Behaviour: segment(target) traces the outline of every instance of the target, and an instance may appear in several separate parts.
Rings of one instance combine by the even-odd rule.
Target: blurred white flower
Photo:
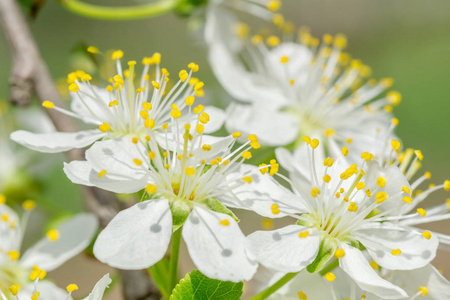
[[[374,151],[373,147],[380,147],[386,136],[392,136],[393,126],[390,112],[394,106],[400,103],[401,97],[398,92],[383,93],[392,85],[392,79],[383,79],[377,82],[373,79],[366,79],[370,74],[370,68],[359,61],[342,52],[346,45],[346,38],[342,35],[335,36],[325,35],[322,44],[305,30],[300,30],[299,42],[293,41],[294,29],[292,24],[284,21],[282,15],[274,14],[273,21],[282,29],[283,38],[274,35],[258,34],[249,38],[250,28],[245,24],[237,22],[235,16],[223,9],[210,17],[209,25],[206,29],[210,63],[219,81],[228,93],[236,100],[228,109],[228,116],[226,126],[230,131],[238,130],[257,134],[262,145],[275,146],[286,145],[297,147],[302,143],[301,137],[306,135],[323,140],[322,145],[331,155],[335,155],[345,146],[357,153],[368,151]]]
[[[371,153],[363,153],[360,165],[349,165],[342,159],[326,158],[318,140],[305,137],[308,147],[302,147],[304,151],[301,162],[295,165],[294,173],[290,180],[281,175],[293,188],[293,193],[279,185],[276,181],[272,180],[270,189],[265,182],[270,179],[267,174],[254,179],[249,188],[262,191],[262,183],[266,188],[267,194],[272,194],[273,201],[255,201],[247,203],[258,213],[267,217],[291,216],[298,219],[297,224],[272,231],[258,231],[248,236],[250,250],[263,265],[281,272],[297,272],[305,268],[312,272],[319,271],[328,260],[334,256],[339,259],[339,265],[358,285],[362,289],[382,297],[395,299],[407,296],[403,290],[378,276],[371,266],[374,263],[390,270],[410,270],[423,267],[434,258],[438,244],[438,238],[429,232],[415,229],[402,225],[401,221],[412,217],[397,214],[406,205],[410,205],[404,201],[410,196],[411,187],[401,170],[393,164],[382,169]],[[360,250],[365,248],[374,261],[370,264]],[[250,191],[242,190],[244,194]]]
[[[242,135],[238,132],[226,137],[213,137],[202,134],[210,121],[210,116],[197,107],[185,117],[190,123],[179,122],[180,116],[175,108],[171,113],[175,118],[175,126],[167,128],[164,139],[159,138],[149,130],[147,139],[144,143],[136,137],[126,137],[95,144],[85,152],[87,161],[74,161],[65,165],[64,170],[67,175],[74,183],[95,186],[118,193],[132,193],[144,189],[151,199],[139,203],[119,213],[99,236],[94,247],[94,253],[99,260],[115,267],[126,269],[139,269],[146,268],[156,263],[164,256],[173,232],[183,225],[182,233],[191,257],[198,269],[208,277],[235,282],[250,279],[256,270],[256,265],[247,256],[244,246],[244,236],[237,224],[237,219],[227,207],[249,208],[242,203],[242,199],[259,198],[259,193],[249,193],[239,198],[234,194],[235,190],[251,182],[251,173],[259,172],[257,167],[242,164],[251,157],[251,149],[260,147],[256,135],[250,135],[246,143],[234,150],[236,139]]]
[[[136,61],[129,61],[127,70],[123,71],[120,60],[124,53],[120,50],[113,52],[112,57],[116,62],[117,74],[109,80],[111,84],[103,88],[96,87],[90,83],[92,77],[81,70],[68,75],[69,90],[72,94],[71,111],[57,107],[50,101],[43,102],[43,106],[49,109],[54,109],[68,116],[76,118],[90,125],[95,125],[99,128],[74,132],[57,132],[42,134],[37,134],[22,130],[17,131],[11,134],[11,139],[31,149],[43,152],[54,153],[87,146],[98,140],[121,137],[127,135],[134,135],[144,140],[147,130],[162,132],[161,128],[171,117],[167,114],[175,104],[181,111],[185,106],[185,98],[192,98],[196,95],[203,95],[203,82],[191,77],[192,73],[198,71],[199,67],[194,62],[188,65],[190,71],[182,70],[178,73],[179,80],[170,88],[169,72],[164,68],[160,68],[161,55],[156,53],[142,61],[144,67],[137,89],[135,85],[135,67]],[[154,75],[148,75],[150,68]],[[155,66],[154,70],[150,66]]]
[[[34,208],[35,203],[29,200],[23,203],[24,211],[22,218],[20,219],[14,210],[4,203],[5,198],[0,198],[0,289],[5,295],[9,294],[8,290],[11,285],[17,284],[22,287],[19,293],[19,298],[28,298],[36,292],[36,279],[45,277],[46,272],[54,270],[68,260],[82,251],[88,246],[95,234],[98,227],[98,222],[95,216],[85,213],[76,215],[63,223],[56,228],[48,231],[46,236],[29,248],[21,255],[22,242],[29,217],[30,211]],[[65,298],[60,296],[66,294],[50,282],[40,282],[39,289],[43,299],[49,299],[60,300]]]

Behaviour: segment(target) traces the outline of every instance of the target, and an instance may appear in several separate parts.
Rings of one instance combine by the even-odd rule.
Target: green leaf
[[[314,273],[321,270],[324,265],[332,258],[336,250],[338,245],[335,239],[331,238],[327,235],[322,235],[320,241],[319,250],[318,254],[316,258],[311,264],[307,266],[307,271],[311,273]]]
[[[164,298],[164,299],[168,299],[171,291],[170,282],[170,263],[169,259],[165,258],[164,258],[157,263],[149,268],[148,270],[153,279],[157,285],[160,291]]]
[[[179,282],[173,291],[169,299],[170,300],[183,300],[187,299],[204,300],[214,299],[217,300],[239,300],[243,292],[243,282],[236,283],[227,281],[222,281],[208,278],[199,271],[197,269],[186,275],[186,277]]]
[[[207,207],[216,212],[225,214],[230,216],[237,222],[239,222],[239,220],[231,210],[230,210],[221,203],[215,199],[213,198],[208,198],[204,203]]]

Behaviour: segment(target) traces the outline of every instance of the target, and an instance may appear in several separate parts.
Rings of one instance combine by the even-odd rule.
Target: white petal
[[[422,295],[417,299],[439,300],[446,299],[450,299],[450,282],[442,276],[443,275],[430,264],[422,268],[414,270],[406,271],[395,271],[394,274],[395,281],[399,283],[406,291],[410,295],[416,294],[421,286],[428,288],[428,295]]]
[[[64,171],[68,178],[74,183],[89,186],[95,186],[116,193],[134,193],[144,188],[148,184],[147,176],[135,178],[128,177],[118,174],[107,172],[103,177],[99,178],[99,171],[94,170],[88,162],[84,161],[73,161],[69,163],[64,163]]]
[[[72,300],[72,297],[68,298],[68,293],[54,284],[49,281],[45,280],[46,281],[39,281],[38,285],[39,299],[46,300],[64,300],[68,299]],[[18,299],[30,300],[33,294],[34,286],[33,282],[23,287],[18,294]]]
[[[75,93],[71,93],[72,98],[71,105],[71,110],[81,117],[83,121],[87,123],[98,124],[98,120],[101,120],[103,122],[111,122],[111,115],[107,112],[112,110],[107,106],[110,100],[110,96],[106,89],[107,88],[101,88],[82,82],[77,82],[81,92]],[[80,95],[82,95],[85,102],[88,102],[89,108],[86,107],[86,106],[80,98]],[[89,97],[95,98],[95,100]],[[87,95],[82,94],[86,93]]]
[[[345,252],[345,256],[339,259],[339,265],[357,284],[362,290],[370,292],[384,299],[398,299],[406,297],[408,296],[402,289],[383,279],[378,275],[370,265],[360,250],[357,249],[346,244],[342,244],[341,247]]]
[[[299,272],[311,263],[316,258],[319,248],[320,239],[319,235],[315,234],[308,228],[297,225],[290,225],[280,229],[272,231],[257,231],[251,234],[247,238],[247,243],[249,251],[253,254],[258,262],[267,267],[283,273]],[[305,238],[300,238],[298,233],[308,231],[309,235]]]
[[[381,224],[376,227],[372,226],[372,228],[363,229],[359,229],[353,232],[356,237],[367,249],[372,258],[381,266],[391,270],[410,270],[419,268],[424,266],[434,259],[438,245],[438,239],[434,235],[428,240],[419,232],[408,229],[400,228],[387,224]],[[400,249],[401,255],[392,255],[391,251],[395,249]]]
[[[287,213],[299,213],[308,212],[301,198],[297,196],[277,182],[267,172],[265,175],[261,174],[257,167],[249,165],[242,165],[239,172],[229,175],[229,178],[233,178],[242,177],[245,171],[252,170],[252,172],[248,175],[252,177],[252,182],[248,184],[247,183],[237,188],[233,189],[233,192],[239,200],[243,203],[242,208],[246,207],[265,217],[278,218],[286,216]],[[277,204],[281,212],[277,214],[272,213],[272,204]]]
[[[172,217],[169,206],[168,201],[164,199],[162,200],[150,200],[138,203],[129,208],[119,212],[101,233],[98,237],[94,246],[94,254],[96,258],[105,263],[116,268],[132,270],[148,268],[163,258],[169,244],[172,232]]]
[[[229,132],[240,131],[246,135],[253,134],[257,135],[261,144],[269,146],[277,146],[289,144],[297,138],[299,125],[298,124],[298,119],[292,114],[278,111],[278,109],[270,106],[271,105],[247,105],[231,104],[226,111],[227,114],[226,127]]]
[[[183,227],[182,235],[187,245],[189,253],[194,263],[200,271],[208,277],[225,281],[230,281],[237,282],[245,280],[250,280],[256,271],[258,265],[248,258],[245,247],[245,237],[234,219],[227,215],[215,212],[195,206]],[[223,225],[219,222],[227,219],[229,225]]]
[[[98,228],[98,220],[93,214],[83,213],[71,218],[59,226],[57,230],[59,233],[59,238],[53,242],[46,238],[46,237],[42,239],[26,251],[21,259],[22,265],[26,268],[30,268],[36,265],[40,268],[47,271],[52,271],[85,249],[91,242]]]
[[[89,295],[89,296],[83,299],[84,300],[102,300],[105,292],[105,290],[112,281],[109,275],[110,274],[106,274],[98,281],[92,291]]]
[[[8,223],[6,223],[2,220],[0,224],[0,243],[2,252],[7,252],[11,250],[20,250],[21,245],[21,227],[20,220],[16,212],[7,205],[5,204],[0,204],[0,216],[4,215],[4,214],[8,216]],[[4,257],[5,259],[4,255],[0,255],[0,265]],[[12,223],[16,225],[11,228]]]
[[[53,153],[61,152],[73,149],[74,148],[83,148],[106,136],[106,134],[97,129],[95,130],[90,130],[75,132],[63,132],[41,133],[32,133],[27,131],[21,130],[13,132],[10,137],[16,142],[30,149],[42,152]]]

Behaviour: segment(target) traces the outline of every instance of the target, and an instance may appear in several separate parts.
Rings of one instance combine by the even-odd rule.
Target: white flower
[[[109,276],[109,274],[107,274],[103,276],[97,283],[90,294],[85,298],[82,300],[101,300],[103,299],[103,295],[105,291],[105,290],[112,281]]]
[[[391,135],[394,125],[390,123],[392,107],[400,102],[402,96],[397,92],[391,91],[385,95],[384,91],[392,85],[392,79],[383,79],[377,82],[373,79],[366,79],[370,74],[370,68],[342,52],[346,44],[346,38],[342,35],[335,36],[325,35],[322,45],[305,30],[300,31],[300,42],[292,41],[293,31],[292,25],[288,26],[282,40],[276,36],[255,35],[251,38],[247,38],[250,30],[247,25],[235,22],[233,16],[224,11],[212,18],[215,22],[208,28],[214,38],[208,40],[210,63],[218,79],[227,92],[237,101],[228,108],[227,129],[231,131],[238,130],[258,134],[261,144],[270,146],[289,145],[295,147],[299,146],[303,135],[319,138],[331,155],[335,155],[344,147],[348,147],[352,153],[359,153],[379,147],[385,137]],[[236,32],[242,39],[234,37],[229,24],[235,24]],[[283,21],[280,25],[287,26],[288,23]]]
[[[272,295],[269,299],[287,300],[324,299],[342,300],[349,299],[382,300],[392,299],[390,298],[383,298],[367,292],[360,289],[346,273],[339,269],[336,269],[331,271],[335,278],[331,282],[323,276],[319,274],[311,274],[305,271],[300,272],[296,277]],[[377,273],[382,277],[390,281],[403,288],[407,292],[408,297],[402,299],[422,299],[435,300],[446,299],[450,297],[450,282],[443,277],[431,264],[429,264],[419,269],[406,271],[393,271],[382,268],[376,268]],[[274,283],[284,275],[283,273],[277,273],[265,268],[260,268],[248,286],[254,295]]]
[[[248,258],[244,244],[245,237],[238,226],[236,216],[226,207],[250,208],[241,201],[260,197],[258,192],[245,194],[236,197],[234,191],[252,181],[252,173],[259,172],[258,168],[242,164],[245,160],[251,157],[250,149],[260,147],[255,135],[250,135],[248,142],[232,152],[235,141],[241,134],[237,132],[227,137],[215,137],[203,135],[204,126],[208,124],[210,116],[200,110],[195,109],[185,117],[192,122],[178,126],[179,120],[175,120],[175,126],[167,129],[165,139],[159,139],[150,131],[148,140],[142,143],[134,137],[126,137],[95,144],[85,152],[87,161],[74,161],[65,165],[64,170],[67,175],[74,183],[95,186],[118,193],[132,193],[144,189],[151,198],[119,213],[99,236],[94,247],[94,253],[99,260],[112,266],[124,269],[139,269],[146,268],[156,263],[164,256],[173,232],[183,225],[182,234],[188,248],[190,255],[198,269],[208,277],[230,281],[250,280],[256,270],[256,264]]]
[[[5,204],[0,202],[0,289],[5,295],[9,294],[8,290],[11,285],[17,284],[22,287],[18,296],[32,294],[36,291],[36,280],[43,279],[47,271],[52,271],[74,256],[78,254],[88,246],[94,236],[98,227],[98,222],[94,215],[84,213],[76,216],[66,221],[56,228],[48,231],[47,236],[29,248],[21,255],[22,240],[30,212],[34,207],[35,203],[29,200],[24,203],[24,214],[21,221],[15,211]],[[62,291],[50,282],[40,282],[40,291],[43,299],[50,299],[61,300]]]
[[[155,53],[152,57],[143,59],[144,69],[139,81],[135,83],[135,67],[136,61],[128,61],[128,70],[122,71],[120,60],[124,53],[120,50],[113,52],[112,57],[117,63],[117,75],[110,79],[111,85],[101,88],[94,86],[90,83],[91,76],[81,71],[70,73],[68,77],[69,89],[72,94],[71,112],[58,107],[49,101],[43,102],[43,106],[49,109],[54,109],[69,116],[79,119],[90,126],[94,125],[98,128],[76,132],[56,132],[44,134],[37,134],[21,130],[11,133],[11,139],[29,148],[37,151],[54,153],[87,146],[98,140],[109,138],[115,138],[131,134],[144,139],[148,128],[156,132],[161,131],[161,126],[170,119],[169,112],[175,104],[181,111],[185,106],[185,99],[189,98],[192,102],[195,95],[203,95],[203,83],[190,75],[200,68],[194,63],[189,64],[190,71],[181,70],[178,74],[179,79],[170,90],[169,72],[160,66],[161,54]],[[151,66],[155,65],[154,71]]]
[[[333,255],[339,259],[339,266],[364,290],[382,297],[396,299],[406,295],[403,290],[378,276],[360,250],[365,248],[375,263],[390,270],[410,270],[423,267],[435,257],[438,241],[436,236],[404,226],[400,222],[404,217],[396,213],[405,203],[404,198],[410,196],[411,187],[400,169],[393,165],[382,168],[370,153],[363,153],[360,165],[346,165],[342,159],[323,158],[323,150],[316,139],[310,140],[306,139],[309,143],[309,147],[303,147],[304,153],[302,163],[297,165],[292,180],[285,178],[291,185],[294,191],[289,202],[281,197],[274,196],[272,202],[262,201],[253,203],[253,209],[261,215],[271,217],[291,216],[298,219],[297,224],[273,231],[258,231],[248,236],[250,249],[261,264],[281,272],[297,272],[307,267],[308,271],[313,272],[319,271]],[[282,188],[273,181],[271,195],[286,193],[286,189]],[[268,179],[255,180],[249,186],[255,190],[259,188],[258,183]]]

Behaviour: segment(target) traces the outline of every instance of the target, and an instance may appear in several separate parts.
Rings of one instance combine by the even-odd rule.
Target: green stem
[[[178,262],[180,246],[182,228],[180,227],[179,229],[175,231],[172,235],[172,243],[171,248],[169,273],[170,287],[170,291],[172,291],[175,287],[178,281]]]
[[[289,273],[284,276],[274,284],[255,296],[249,299],[252,300],[260,300],[268,298],[271,295],[295,277],[298,273],[299,272],[295,273]]]
[[[178,0],[162,0],[148,4],[130,7],[106,7],[85,3],[78,0],[61,0],[61,4],[68,10],[74,13],[87,17],[106,20],[130,20],[146,18],[162,15],[170,12],[174,10],[178,4]]]
[[[339,266],[339,261],[340,260],[336,259],[330,263],[319,271],[319,273],[322,277],[323,276],[329,272],[333,270],[337,267]]]

